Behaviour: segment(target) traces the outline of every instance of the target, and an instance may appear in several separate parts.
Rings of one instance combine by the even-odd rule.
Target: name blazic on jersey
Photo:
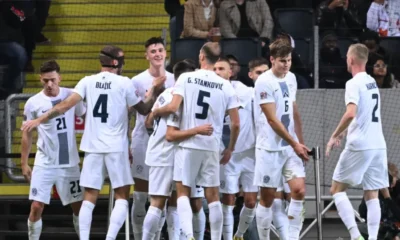
[[[111,89],[111,83],[113,82],[106,82],[102,83],[100,82],[96,82],[95,88],[104,89],[106,90]]]
[[[188,79],[188,83],[192,83],[196,84],[209,88],[214,88],[222,90],[223,85],[222,83],[218,83],[206,81],[198,78],[194,78],[189,77]]]

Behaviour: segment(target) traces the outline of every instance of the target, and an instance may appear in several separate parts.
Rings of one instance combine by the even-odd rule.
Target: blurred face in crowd
[[[255,82],[259,76],[260,75],[269,69],[268,65],[264,64],[259,66],[258,66],[252,69],[249,73],[249,78],[250,78]]]
[[[238,75],[240,71],[240,67],[239,63],[235,60],[233,59],[229,59],[229,62],[232,68],[232,73],[231,80],[238,80]]]
[[[370,52],[377,52],[378,48],[378,45],[375,40],[371,39],[370,40],[366,40],[362,43],[365,45],[366,45]]]
[[[219,61],[215,63],[214,68],[215,73],[221,77],[227,80],[229,80],[232,74],[232,72],[231,67],[229,63],[225,61]]]
[[[158,44],[149,45],[146,51],[146,59],[151,62],[149,63],[154,67],[160,67],[164,66],[166,56],[166,52],[165,48],[163,44],[158,43]]]
[[[381,77],[385,77],[387,73],[387,66],[383,60],[379,60],[374,64],[373,68],[373,72],[374,76]]]
[[[286,75],[289,71],[291,67],[292,61],[292,57],[290,53],[289,55],[288,55],[284,57],[279,57],[275,58],[271,56],[270,58],[271,64],[272,62],[272,67],[275,73],[277,73],[280,75]]]
[[[47,96],[51,96],[53,97],[58,95],[59,91],[59,84],[61,80],[61,76],[55,71],[51,71],[53,72],[49,72],[40,74],[40,80],[43,85],[43,87],[44,91]]]

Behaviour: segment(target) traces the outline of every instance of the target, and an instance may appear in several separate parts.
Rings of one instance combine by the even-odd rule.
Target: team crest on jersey
[[[138,165],[136,168],[136,172],[140,174],[140,172],[141,174],[143,170],[143,166],[142,165]]]
[[[164,104],[165,102],[165,100],[163,96],[160,96],[159,101],[160,104]]]
[[[267,175],[266,174],[263,178],[263,182],[266,184],[270,181],[270,177]]]
[[[178,118],[177,114],[173,114],[173,118],[172,121],[174,122],[178,122],[179,120],[179,116]]]
[[[220,181],[220,187],[221,189],[225,188],[225,181]]]
[[[36,188],[32,188],[32,195],[35,196],[37,195],[37,189]]]
[[[268,95],[267,92],[261,92],[260,95],[260,99],[266,99]]]

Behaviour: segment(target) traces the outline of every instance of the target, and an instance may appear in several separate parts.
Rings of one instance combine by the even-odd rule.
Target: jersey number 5
[[[376,116],[376,111],[378,110],[379,96],[379,95],[375,93],[376,94],[372,94],[372,99],[376,100],[376,103],[374,109],[373,107],[372,118],[372,122],[379,122],[379,118],[377,117]]]
[[[203,120],[207,118],[208,114],[209,104],[205,102],[204,103],[204,98],[207,97],[209,98],[210,96],[210,92],[208,92],[200,90],[199,93],[197,101],[197,105],[203,108],[201,113],[196,113],[195,116],[198,119],[203,119]]]
[[[97,100],[93,110],[93,117],[97,117],[101,118],[101,122],[103,123],[107,123],[108,114],[107,111],[108,95],[106,94],[100,94],[98,100]]]

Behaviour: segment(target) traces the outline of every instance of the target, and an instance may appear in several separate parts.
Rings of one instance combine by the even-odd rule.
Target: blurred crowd
[[[294,47],[292,72],[296,75],[299,89],[310,88],[314,87],[314,65],[313,58],[304,57],[304,45],[301,41],[305,39],[312,42],[314,25],[319,25],[320,46],[318,71],[320,88],[344,88],[346,83],[351,77],[346,68],[346,52],[349,45],[356,42],[364,43],[371,51],[368,67],[368,73],[374,77],[381,88],[399,88],[400,70],[395,66],[400,66],[400,59],[387,47],[381,47],[380,43],[383,38],[391,38],[400,36],[400,0],[238,0],[165,0],[165,9],[170,17],[171,48],[173,53],[176,39],[205,39],[209,41],[218,41],[222,38],[228,39],[251,38],[260,40],[262,51],[262,56],[268,61],[269,57],[268,50],[268,44],[277,38],[284,38]],[[239,63],[239,67],[247,69],[232,77],[248,85],[253,85],[246,73],[249,67]],[[311,12],[309,20],[295,13],[306,9]],[[233,68],[241,61],[232,54]],[[290,13],[280,19],[279,14],[284,11]],[[307,48],[315,48],[310,43]]]
[[[11,93],[21,92],[21,87],[16,84],[21,76],[21,72],[33,72],[32,57],[33,52],[37,44],[43,44],[51,41],[42,34],[42,30],[45,25],[48,16],[51,0],[0,0],[0,27],[1,31],[0,38],[0,65],[8,66],[3,73],[5,75],[2,77],[3,81],[0,87],[0,99],[3,99]]]

